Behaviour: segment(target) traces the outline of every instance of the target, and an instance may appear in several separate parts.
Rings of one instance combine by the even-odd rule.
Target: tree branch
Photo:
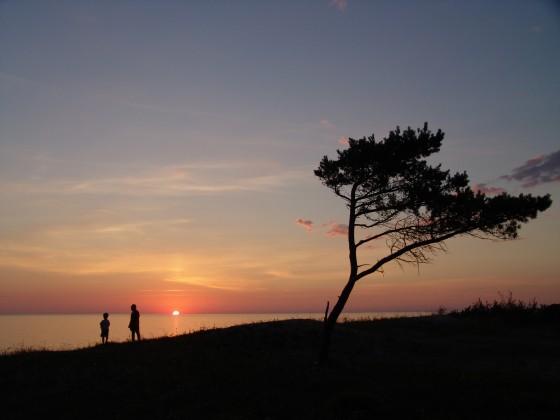
[[[408,252],[417,248],[426,246],[441,242],[459,234],[467,233],[471,229],[462,229],[460,230],[454,231],[445,235],[434,238],[412,243],[412,244],[405,246],[399,250],[383,258],[370,268],[358,274],[356,278],[356,281],[374,272],[388,262],[393,260]]]
[[[359,241],[356,245],[356,247],[358,247],[373,240],[377,239],[386,235],[399,232],[413,228],[413,226],[406,226],[400,228],[390,229],[380,233]]]
[[[396,186],[398,187],[389,188],[384,190],[370,191],[356,198],[357,203],[361,202],[361,201],[373,198],[381,195],[399,191],[399,189],[403,186]],[[358,207],[360,207],[368,204],[366,203],[362,203],[364,204],[359,204]]]
[[[341,191],[335,190],[334,189],[334,193],[338,196],[346,200],[346,201],[350,201],[350,197],[348,197],[345,195],[341,193],[339,192]]]
[[[357,223],[354,225],[363,228],[372,228],[380,225],[386,223],[397,215],[402,211],[400,210],[396,210],[387,216],[383,219],[378,220],[370,224],[361,224]],[[372,218],[368,219],[371,220],[371,219]]]

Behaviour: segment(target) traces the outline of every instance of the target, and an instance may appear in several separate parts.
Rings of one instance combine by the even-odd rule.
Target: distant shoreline
[[[323,312],[307,312],[304,311],[300,312],[203,312],[197,313],[181,312],[179,316],[200,315],[274,315],[279,314],[283,315],[298,314],[304,314],[323,315]],[[0,316],[33,315],[31,316],[50,315],[98,315],[104,311],[100,309],[100,312],[48,312],[26,313],[22,312],[10,313],[0,313]],[[366,314],[370,313],[389,314],[399,313],[408,314],[415,314],[419,313],[430,314],[437,311],[408,310],[410,311],[346,311],[341,315],[348,314]],[[141,312],[145,315],[167,315],[172,316],[171,310],[170,312]],[[129,315],[129,310],[124,312],[111,312],[112,314],[119,315]]]

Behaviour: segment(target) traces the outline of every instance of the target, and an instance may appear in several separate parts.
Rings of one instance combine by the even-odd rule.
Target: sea
[[[6,354],[23,350],[69,350],[97,345],[101,341],[99,324],[102,319],[101,314],[69,314],[19,315],[0,315],[0,354]],[[250,323],[294,319],[309,319],[322,320],[324,315],[320,313],[255,313],[251,314],[182,314],[178,315],[156,314],[141,314],[141,335],[143,339],[173,336],[208,329],[221,328]],[[111,321],[109,342],[124,342],[130,340],[128,325],[130,314],[111,314],[108,320]],[[429,312],[361,312],[357,313],[343,313],[338,320],[380,319],[384,318],[409,317],[429,315]]]

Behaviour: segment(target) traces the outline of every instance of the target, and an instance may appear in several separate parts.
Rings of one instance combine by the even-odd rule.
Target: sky
[[[0,0],[0,313],[126,312],[132,302],[143,312],[223,313],[228,312],[321,312],[327,301],[335,301],[348,276],[345,205],[312,174],[322,157],[345,147],[347,138],[382,137],[397,126],[441,128],[446,134],[442,149],[432,160],[453,171],[468,171],[473,187],[488,192],[552,194],[552,207],[521,230],[520,240],[505,242],[458,238],[447,241],[448,251],[422,267],[390,265],[382,273],[360,280],[349,301],[347,311],[410,311],[465,307],[479,298],[493,300],[512,293],[513,298],[547,303],[560,302],[560,142],[557,126],[560,115],[560,5],[554,1],[374,1],[340,0],[291,1]],[[383,243],[376,243],[368,257],[373,263],[387,253]]]

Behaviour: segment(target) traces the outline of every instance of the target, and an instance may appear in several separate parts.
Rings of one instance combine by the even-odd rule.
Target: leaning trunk
[[[355,238],[356,206],[356,191],[360,182],[355,182],[352,187],[350,194],[348,232],[348,241],[350,269],[349,278],[330,314],[329,314],[324,323],[323,337],[322,344],[319,356],[319,364],[325,364],[328,358],[331,338],[333,330],[338,318],[342,311],[346,303],[357,280],[358,268]]]
[[[319,364],[324,365],[327,361],[330,347],[330,343],[333,330],[338,318],[342,311],[348,299],[356,281],[352,276],[342,291],[342,292],[332,310],[324,322],[323,337],[319,357]]]

